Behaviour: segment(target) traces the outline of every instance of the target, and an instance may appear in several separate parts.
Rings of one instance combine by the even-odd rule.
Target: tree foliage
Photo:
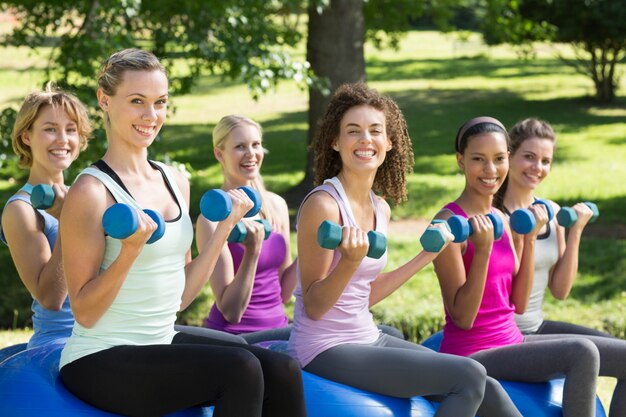
[[[484,28],[485,38],[490,44],[507,43],[518,45],[528,45],[536,41],[549,41],[570,43],[575,51],[575,59],[561,58],[582,74],[590,77],[594,83],[596,99],[601,102],[611,102],[615,97],[620,75],[617,70],[617,66],[626,55],[626,3],[622,1],[604,0],[487,0],[487,10]]]
[[[166,0],[79,0],[71,2],[60,0],[22,0],[2,2],[1,6],[12,10],[18,23],[14,30],[2,40],[4,44],[27,47],[47,57],[46,79],[56,81],[58,85],[76,93],[95,113],[97,108],[95,93],[96,84],[95,75],[100,64],[113,52],[127,47],[140,47],[153,51],[162,61],[168,70],[170,81],[170,90],[174,95],[188,92],[202,74],[211,73],[246,83],[254,98],[274,87],[282,79],[294,79],[301,82],[303,88],[315,81],[307,63],[293,60],[287,48],[295,45],[303,38],[293,13],[301,8],[301,0],[268,1],[264,0],[178,0],[174,2]],[[105,144],[102,128],[96,131],[97,139],[81,157],[81,162],[73,166],[83,166],[102,154]],[[2,125],[0,143],[8,141],[10,126]],[[11,115],[6,113],[2,119],[11,120]]]

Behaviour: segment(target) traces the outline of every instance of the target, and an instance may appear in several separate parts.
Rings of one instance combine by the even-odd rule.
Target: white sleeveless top
[[[162,238],[154,243],[145,245],[132,267],[120,290],[112,304],[92,328],[86,328],[76,322],[71,336],[61,354],[60,367],[87,355],[120,345],[137,345],[170,344],[175,334],[174,325],[181,303],[182,295],[185,285],[185,257],[193,239],[193,229],[186,202],[167,166],[157,163],[162,169],[172,189],[181,212],[177,219],[166,222],[165,232]],[[124,203],[136,208],[141,209],[137,202],[110,177],[106,173],[94,168],[87,168],[78,175],[91,175],[103,183],[118,203]],[[106,235],[106,246],[100,270],[104,271],[115,261],[121,249],[121,242]]]
[[[298,278],[295,292],[294,322],[289,341],[288,352],[299,361],[302,368],[308,365],[316,356],[330,348],[347,343],[367,344],[374,343],[378,338],[380,333],[369,310],[369,299],[372,283],[385,266],[387,258],[387,251],[381,258],[376,259],[365,257],[335,304],[318,320],[313,320],[307,316],[303,303],[299,268],[297,274]],[[335,177],[312,191],[309,195],[317,191],[326,191],[336,200],[340,210],[342,225],[357,227],[346,195],[339,180]],[[387,236],[387,219],[374,193],[370,192],[376,220],[376,230]],[[341,257],[339,250],[334,250],[330,271],[335,268]]]
[[[556,228],[556,216],[548,224],[548,230],[543,234],[538,236],[535,245],[535,268],[534,281],[526,311],[521,315],[515,314],[515,320],[522,333],[533,333],[537,331],[543,322],[543,303],[546,291],[549,281],[550,270],[555,265],[559,258]]]

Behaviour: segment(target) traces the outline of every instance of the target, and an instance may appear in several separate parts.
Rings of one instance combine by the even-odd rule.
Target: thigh
[[[615,377],[619,379],[626,379],[626,341],[618,338],[597,336],[593,335],[571,334],[548,334],[546,335],[536,335],[529,338],[530,342],[537,339],[542,340],[561,341],[565,339],[581,339],[590,341],[595,345],[599,353],[600,361],[599,376],[606,376]]]
[[[610,335],[602,331],[566,322],[556,321],[544,320],[542,324],[535,334],[574,334],[595,336],[604,337],[613,337]]]
[[[134,346],[118,346],[84,357],[61,368],[61,377],[70,390],[80,398],[102,409],[129,415],[161,415],[200,404],[213,404],[227,391],[240,390],[241,395],[260,405],[263,383],[259,362],[244,349],[208,344]]]
[[[238,335],[233,334],[217,330],[200,327],[190,326],[176,325],[174,330],[197,336],[206,337],[214,339],[218,339],[228,341],[245,344],[246,343],[245,339]]]
[[[458,380],[461,373],[477,374],[479,380],[482,367],[472,360],[457,356],[438,353],[422,346],[387,335],[382,335],[376,343],[367,345],[353,344],[345,344],[333,347],[317,356],[311,363],[303,369],[323,377],[355,387],[387,395],[402,397],[433,395],[444,395],[452,391]]]
[[[292,324],[288,326],[283,328],[271,329],[260,331],[248,333],[244,333],[240,335],[248,344],[253,344],[265,341],[278,340],[288,340],[290,336],[292,328]]]
[[[549,336],[537,335],[527,335],[523,343],[480,351],[470,356],[485,367],[488,375],[497,379],[531,382],[544,382],[564,375],[573,367],[574,363],[585,358],[585,347],[572,338],[553,338]]]

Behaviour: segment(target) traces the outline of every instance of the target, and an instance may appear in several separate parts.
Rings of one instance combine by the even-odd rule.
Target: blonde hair
[[[212,140],[214,148],[224,150],[224,143],[229,134],[236,128],[245,125],[253,126],[257,129],[261,138],[263,134],[261,125],[250,118],[240,115],[226,115],[221,118],[212,131]],[[274,227],[280,225],[280,220],[277,215],[271,201],[268,197],[268,193],[263,180],[260,174],[255,179],[251,181],[251,186],[260,193],[262,201],[261,213],[263,218],[267,219]]]
[[[123,81],[125,71],[160,71],[167,76],[167,72],[165,68],[156,56],[152,52],[134,48],[129,48],[117,52],[111,55],[101,66],[97,76],[98,88],[105,94],[109,96],[114,96],[119,86]],[[107,128],[109,124],[108,114],[105,113],[104,118]]]
[[[61,109],[66,112],[70,119],[76,123],[79,137],[79,149],[82,151],[87,147],[88,141],[91,137],[92,129],[89,119],[87,108],[77,97],[56,87],[53,82],[48,82],[43,90],[29,94],[25,99],[17,115],[11,136],[13,150],[19,158],[19,165],[24,168],[28,168],[32,166],[33,158],[30,146],[25,143],[23,139],[24,133],[30,130],[44,107],[50,106],[56,109]]]

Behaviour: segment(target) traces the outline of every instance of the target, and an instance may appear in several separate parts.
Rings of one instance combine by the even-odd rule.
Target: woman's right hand
[[[486,249],[490,250],[492,248],[494,240],[494,227],[492,221],[485,215],[477,215],[470,218],[469,220],[472,226],[473,231],[468,240],[472,242],[476,250],[482,249]]]
[[[62,207],[66,196],[68,191],[68,189],[65,185],[53,184],[52,188],[54,192],[54,200],[53,205],[46,210],[47,213],[51,215],[58,220],[60,219]]]
[[[247,232],[245,240],[242,243],[245,249],[250,250],[260,251],[262,245],[265,237],[265,228],[260,222],[245,218],[240,221],[245,225]]]
[[[254,203],[244,191],[238,188],[234,188],[227,191],[227,192],[231,199],[232,203],[232,207],[230,215],[228,217],[229,220],[231,220],[233,225],[239,221],[254,207]]]
[[[343,259],[353,262],[361,262],[362,260],[367,254],[369,247],[369,241],[367,233],[356,227],[344,226],[342,228],[342,239],[340,244],[337,248],[341,254]]]
[[[137,230],[131,235],[125,239],[121,240],[122,245],[130,249],[134,249],[140,251],[156,230],[158,226],[154,220],[146,213],[143,210],[135,209],[139,220]]]

